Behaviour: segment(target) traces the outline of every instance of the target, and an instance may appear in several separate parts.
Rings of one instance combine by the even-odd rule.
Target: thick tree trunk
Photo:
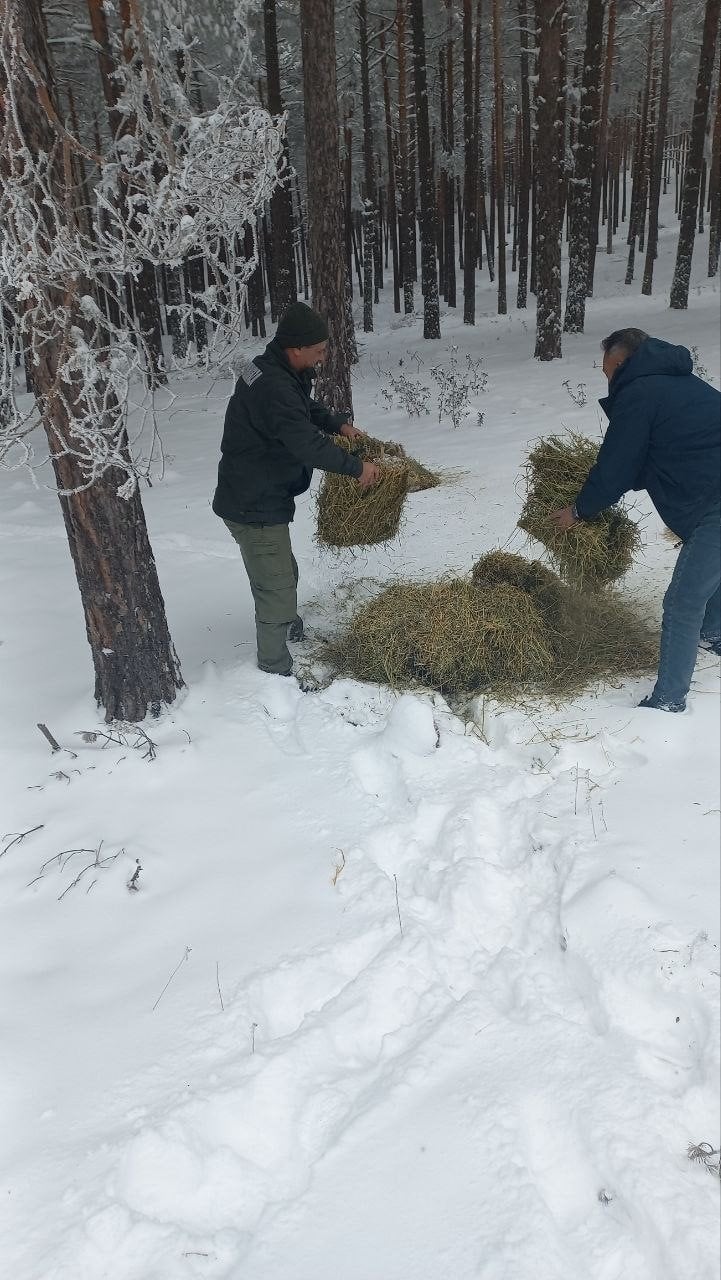
[[[417,146],[421,213],[421,264],[424,307],[424,339],[437,339],[441,336],[437,269],[435,252],[434,177],[431,155],[423,0],[410,0],[411,14]]]
[[[680,228],[675,269],[671,290],[670,305],[672,309],[687,309],[692,259],[696,229],[696,220],[706,127],[715,54],[721,8],[721,0],[706,0],[706,4],[688,156],[684,178]]]
[[[352,412],[350,365],[357,358],[349,306],[345,261],[343,219],[343,191],[340,168],[334,0],[300,0],[303,71],[305,135],[313,144],[306,149],[311,287],[314,307],[326,318],[330,333],[329,356],[318,380],[318,394],[329,407],[340,412]]]
[[[273,280],[273,302],[276,316],[280,317],[297,298],[295,266],[293,252],[293,219],[290,158],[286,138],[283,144],[283,168],[281,180],[274,190],[270,201]],[[284,109],[281,87],[277,34],[276,0],[263,0],[264,16],[264,32],[268,110],[272,116],[282,116]]]
[[[661,191],[666,135],[667,112],[670,84],[670,66],[673,8],[673,0],[664,0],[664,13],[661,70],[659,101],[654,140],[654,148],[651,164],[648,215],[648,231],[644,272],[642,284],[642,294],[650,296],[652,291],[654,264],[657,255],[659,220],[659,206]]]
[[[562,91],[561,75],[562,59],[561,53],[562,31],[565,20],[565,0],[536,0],[536,22],[538,93],[536,120],[538,261],[537,266],[537,321],[535,357],[545,361],[561,357],[561,235],[560,198],[561,142],[558,111],[558,100]]]
[[[586,33],[578,141],[576,149],[574,170],[570,182],[571,228],[568,281],[564,327],[566,332],[583,333],[585,319],[585,306],[589,274],[591,231],[591,184],[596,155],[600,113],[599,92],[604,11],[605,0],[588,0]]]
[[[95,672],[95,695],[107,718],[136,721],[172,702],[183,684],[178,661],[169,635],[161,593],[138,490],[128,499],[118,497],[118,488],[126,477],[112,468],[87,488],[75,450],[82,448],[75,436],[74,415],[81,416],[84,405],[82,384],[63,382],[59,367],[63,342],[61,334],[47,338],[37,350],[33,373],[33,386],[59,490],[69,491],[59,498],[80,592]],[[51,102],[56,99],[41,0],[13,0],[0,38],[10,43],[18,34],[41,74]],[[33,85],[18,65],[15,89],[21,134],[33,153],[53,154],[58,142]],[[49,303],[65,318],[66,333],[72,326],[85,327],[78,300],[88,285],[84,280],[51,283],[47,286]],[[37,229],[38,250],[44,257],[51,252],[53,225],[47,211]],[[62,208],[63,188],[59,176],[54,196]],[[41,193],[36,193],[37,206],[43,208]],[[121,446],[127,458],[127,440]]]

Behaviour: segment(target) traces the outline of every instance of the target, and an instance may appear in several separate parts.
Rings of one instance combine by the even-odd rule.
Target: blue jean
[[[719,640],[721,636],[721,507],[717,506],[705,515],[684,543],[663,602],[663,618],[658,676],[652,697],[665,705],[684,705],[693,674],[700,640]]]

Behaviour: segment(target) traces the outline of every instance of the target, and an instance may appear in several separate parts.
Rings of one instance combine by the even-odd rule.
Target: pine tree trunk
[[[640,107],[640,116],[638,124],[633,168],[631,202],[629,221],[628,240],[629,249],[625,281],[626,285],[631,285],[634,276],[636,241],[641,231],[641,212],[643,204],[642,194],[647,180],[646,169],[646,159],[648,151],[649,119],[654,45],[654,27],[652,21],[650,27],[645,82],[643,96]]]
[[[350,365],[356,358],[355,340],[350,316],[345,261],[343,218],[344,201],[340,167],[334,0],[300,0],[303,73],[308,199],[308,228],[313,306],[326,318],[330,333],[329,355],[317,383],[319,397],[332,409],[341,412],[352,412]]]
[[[423,0],[410,0],[412,35],[416,125],[421,214],[421,263],[424,310],[424,339],[438,339],[441,335],[437,269],[435,256],[434,177],[431,155]]]
[[[590,222],[589,268],[587,290],[587,296],[591,297],[593,293],[595,266],[598,243],[601,177],[606,170],[609,104],[615,51],[615,37],[617,6],[616,0],[609,0],[608,21],[598,135],[596,160],[593,168]]]
[[[275,313],[279,318],[297,298],[295,266],[293,252],[293,218],[290,159],[287,141],[284,137],[282,178],[274,190],[270,202],[273,278],[273,297]],[[266,77],[269,113],[274,116],[282,116],[284,109],[281,87],[277,34],[276,0],[263,0]]]
[[[570,182],[571,227],[568,282],[564,326],[566,332],[583,333],[585,319],[585,306],[589,273],[591,233],[591,184],[597,148],[600,109],[599,92],[605,0],[588,0],[585,47],[579,127],[574,169]]]
[[[659,103],[654,140],[654,150],[651,164],[648,215],[648,232],[644,272],[641,294],[650,296],[652,291],[654,264],[657,255],[659,220],[659,204],[660,200],[666,139],[667,109],[670,85],[670,66],[673,8],[673,0],[664,0],[664,15]]]
[[[527,307],[529,252],[529,211],[532,177],[532,142],[529,73],[529,39],[526,0],[518,0],[518,9],[521,47],[520,58],[521,80],[521,152],[520,161],[518,219],[519,223],[518,244],[518,267],[517,308],[522,309]]]
[[[447,36],[445,52],[446,60],[446,138],[445,147],[449,160],[449,169],[446,194],[447,198],[445,238],[445,270],[447,303],[449,307],[456,308],[455,233],[455,185],[454,174],[455,128],[454,105],[453,24],[453,0],[446,0],[447,20]]]
[[[374,164],[373,139],[370,94],[367,7],[367,0],[358,0],[357,8],[359,27],[359,37],[363,131],[364,189],[363,208],[363,254],[364,276],[363,299],[363,326],[365,332],[373,332],[374,274],[376,250],[376,237],[377,203]]]
[[[463,247],[464,299],[464,324],[475,325],[475,277],[477,250],[476,242],[477,232],[477,167],[478,141],[474,127],[473,28],[472,0],[463,0],[463,118],[464,140],[464,195],[463,199],[464,221]]]
[[[394,311],[400,314],[400,275],[398,229],[398,215],[396,185],[396,158],[394,142],[391,107],[390,84],[384,27],[382,21],[379,30],[379,41],[381,52],[381,71],[383,86],[384,109],[386,130],[386,147],[388,171],[388,210],[387,214],[391,248],[393,281]]]
[[[565,0],[536,0],[536,20],[538,104],[536,118],[538,264],[537,269],[537,320],[535,358],[545,361],[561,357],[561,253],[560,180],[561,158],[558,100],[562,92],[562,32],[565,21]]]
[[[671,309],[687,309],[696,224],[696,220],[706,127],[715,54],[721,8],[721,0],[706,0],[705,14],[688,156],[684,178],[680,228],[676,261],[670,299]]]
[[[403,292],[404,315],[414,314],[415,253],[415,211],[410,172],[407,103],[406,37],[406,15],[405,0],[396,0],[396,24],[399,130],[400,229],[399,245]]]
[[[504,210],[505,184],[504,161],[504,121],[503,70],[501,50],[501,28],[500,0],[493,0],[494,97],[495,103],[495,184],[498,248],[497,253],[498,275],[498,314],[507,314],[506,269],[506,244]]]
[[[128,500],[117,496],[125,476],[113,468],[87,488],[74,448],[82,447],[75,436],[75,416],[83,412],[82,386],[63,382],[59,374],[62,339],[49,337],[39,346],[33,372],[33,387],[59,491],[60,504],[80,592],[95,672],[95,698],[105,711],[106,720],[138,721],[173,701],[184,683],[168,630],[163,601],[138,489]],[[43,79],[50,101],[57,103],[41,0],[26,0],[13,7],[0,35],[5,43],[19,35]],[[33,153],[57,151],[58,140],[39,101],[36,88],[17,63],[15,91],[22,134]],[[79,301],[89,282],[77,279],[47,286],[50,304],[65,316],[65,325],[85,329]],[[45,256],[51,252],[52,222],[42,216],[37,228],[38,250]],[[59,180],[53,197],[62,203],[63,191]],[[42,194],[36,191],[37,208],[42,209]],[[126,440],[121,447],[127,458]]]
[[[721,69],[717,85],[716,109],[713,134],[710,187],[709,236],[708,277],[713,278],[717,274],[721,244]]]

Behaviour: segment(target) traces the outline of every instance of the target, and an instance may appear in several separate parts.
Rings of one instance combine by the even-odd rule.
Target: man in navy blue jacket
[[[552,519],[565,532],[579,520],[590,519],[618,501],[629,490],[646,489],[663,521],[684,542],[664,602],[659,672],[653,692],[639,705],[674,712],[684,711],[700,642],[721,654],[721,393],[695,375],[689,350],[649,336],[640,330],[631,328],[616,331],[603,341],[603,371],[609,382],[609,395],[599,401],[610,421],[596,462],[573,505],[552,513]]]

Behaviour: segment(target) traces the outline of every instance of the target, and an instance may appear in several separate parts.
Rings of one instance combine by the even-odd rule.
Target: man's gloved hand
[[[550,513],[550,518],[561,532],[567,532],[579,521],[572,506],[568,506]]]
[[[362,489],[366,489],[378,483],[381,477],[381,468],[374,463],[364,462],[361,475],[357,478],[357,482]]]
[[[344,423],[339,430],[339,434],[351,440],[352,440],[364,437],[366,433],[355,427],[353,423]]]

